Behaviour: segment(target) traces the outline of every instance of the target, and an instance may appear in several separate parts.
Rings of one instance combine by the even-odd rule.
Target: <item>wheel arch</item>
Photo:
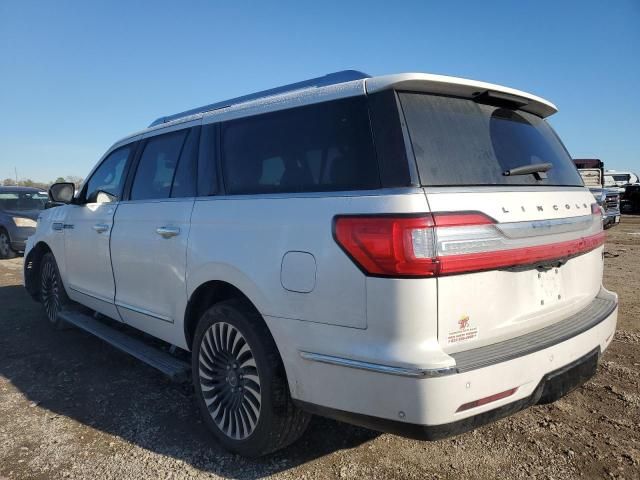
[[[192,293],[187,303],[184,319],[184,332],[186,343],[190,350],[198,322],[203,313],[211,306],[222,301],[232,299],[240,299],[244,301],[258,312],[259,311],[255,303],[239,288],[231,283],[221,280],[209,280],[199,285]]]
[[[39,294],[40,288],[39,275],[42,258],[47,253],[52,253],[52,250],[48,244],[43,241],[39,241],[28,253],[24,260],[24,279],[25,287],[34,300],[39,301]]]

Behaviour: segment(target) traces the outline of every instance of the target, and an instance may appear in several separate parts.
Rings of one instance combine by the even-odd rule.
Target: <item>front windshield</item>
[[[0,192],[0,210],[11,211],[23,211],[42,210],[48,200],[48,194],[45,192],[23,191],[14,191],[10,192]]]

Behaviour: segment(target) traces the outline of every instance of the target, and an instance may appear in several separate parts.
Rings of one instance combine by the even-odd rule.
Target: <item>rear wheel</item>
[[[205,312],[200,321],[194,337],[192,353],[193,380],[198,404],[206,424],[221,444],[230,451],[252,457],[264,455],[282,448],[297,440],[304,432],[311,416],[294,405],[290,396],[284,368],[272,336],[258,313],[243,301],[234,299],[218,303]]]
[[[12,250],[9,236],[5,230],[0,229],[0,259],[8,259],[16,257],[16,252]]]
[[[50,323],[57,328],[62,328],[65,322],[59,318],[59,314],[62,309],[70,303],[70,301],[63,286],[55,258],[52,253],[46,253],[43,257],[41,262],[40,277],[40,298]]]

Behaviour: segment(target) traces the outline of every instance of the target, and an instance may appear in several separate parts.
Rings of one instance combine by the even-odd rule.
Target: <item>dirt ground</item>
[[[413,441],[315,417],[302,441],[266,459],[248,460],[225,453],[212,441],[201,423],[189,388],[169,383],[161,374],[79,330],[53,331],[48,325],[40,306],[31,301],[21,285],[22,259],[0,261],[0,479],[94,478],[98,479],[169,478],[358,478],[550,478],[640,478],[640,217],[624,216],[621,225],[607,232],[605,286],[621,295],[618,331],[612,344],[604,356],[595,379],[554,404],[531,408],[494,424],[449,440],[432,443]]]

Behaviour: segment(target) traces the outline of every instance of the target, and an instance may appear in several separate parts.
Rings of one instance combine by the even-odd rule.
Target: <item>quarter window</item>
[[[224,125],[222,131],[223,172],[227,193],[233,194],[371,189],[380,187],[378,168],[373,145],[365,96],[332,101],[231,121]]]

